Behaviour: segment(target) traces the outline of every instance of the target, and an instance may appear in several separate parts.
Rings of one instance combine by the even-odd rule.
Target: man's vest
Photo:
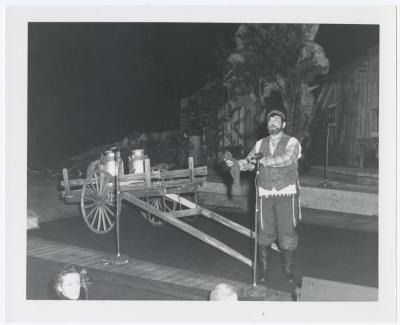
[[[267,190],[272,190],[273,186],[278,191],[291,184],[296,184],[298,177],[298,169],[297,158],[291,165],[283,167],[271,167],[269,166],[265,167],[260,164],[260,170],[259,185],[263,188]],[[286,152],[286,147],[291,137],[285,134],[283,134],[275,149],[273,156],[270,150],[270,137],[263,138],[261,144],[259,152],[263,153],[264,157],[271,158],[278,156],[284,155]]]

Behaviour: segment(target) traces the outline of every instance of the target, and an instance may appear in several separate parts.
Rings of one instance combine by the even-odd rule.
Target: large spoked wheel
[[[161,197],[152,197],[150,198],[149,198],[147,203],[153,207],[161,211],[167,212],[176,211],[178,208],[178,203],[166,197],[164,199]],[[144,210],[140,211],[142,215],[149,223],[155,227],[160,227],[164,225],[165,223],[164,221],[150,213]]]
[[[104,170],[98,170],[89,174],[83,185],[81,195],[81,210],[83,218],[90,230],[97,234],[105,234],[112,230],[115,225],[116,217],[120,210],[120,202],[117,202],[115,195],[113,191],[110,192],[110,185],[113,186],[114,177]]]

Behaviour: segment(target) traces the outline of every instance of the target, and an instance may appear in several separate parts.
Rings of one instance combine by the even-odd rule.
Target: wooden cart
[[[102,169],[95,171],[88,175],[86,179],[69,179],[67,170],[63,169],[63,180],[61,184],[62,191],[61,195],[67,203],[80,203],[82,216],[89,229],[98,234],[106,234],[116,226],[117,234],[118,255],[119,253],[119,219],[122,201],[128,202],[140,208],[143,214],[149,222],[156,226],[166,222],[180,229],[242,262],[254,269],[254,262],[215,238],[197,229],[181,219],[196,216],[202,216],[213,220],[250,238],[254,238],[254,232],[249,229],[205,208],[199,206],[196,198],[194,202],[182,196],[191,193],[197,198],[196,194],[198,187],[206,181],[207,167],[194,167],[193,159],[189,158],[189,169],[166,171],[154,170],[150,169],[150,161],[146,158],[144,173],[136,174],[123,174],[117,171],[114,176]],[[120,166],[118,160],[115,166]]]

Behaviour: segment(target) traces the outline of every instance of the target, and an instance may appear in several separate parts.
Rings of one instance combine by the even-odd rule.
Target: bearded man
[[[277,239],[280,248],[283,271],[289,282],[296,285],[292,267],[293,261],[293,254],[298,245],[298,235],[296,231],[296,225],[301,217],[299,199],[298,160],[301,156],[301,145],[297,139],[284,133],[284,129],[286,125],[286,116],[281,110],[273,109],[267,114],[267,128],[269,132],[269,136],[257,141],[255,145],[246,158],[238,161],[241,171],[254,170],[256,163],[253,157],[262,156],[258,161],[258,192],[259,198],[258,256],[260,267],[260,280],[265,282],[270,265],[271,246]],[[231,168],[234,164],[234,160],[226,160],[226,164]]]

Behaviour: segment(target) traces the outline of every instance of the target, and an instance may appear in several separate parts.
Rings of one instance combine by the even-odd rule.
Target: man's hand
[[[269,166],[270,162],[270,159],[266,157],[264,157],[260,159],[259,162],[262,166],[266,167]]]
[[[246,158],[246,161],[251,164],[255,166],[257,165],[258,160],[255,158]]]
[[[234,162],[233,161],[229,159],[225,159],[224,162],[225,162],[227,166],[231,168],[234,164]]]
[[[245,159],[238,160],[224,159],[224,161],[229,168],[233,168],[236,162],[241,171],[251,171],[255,169],[255,165],[249,162]]]

